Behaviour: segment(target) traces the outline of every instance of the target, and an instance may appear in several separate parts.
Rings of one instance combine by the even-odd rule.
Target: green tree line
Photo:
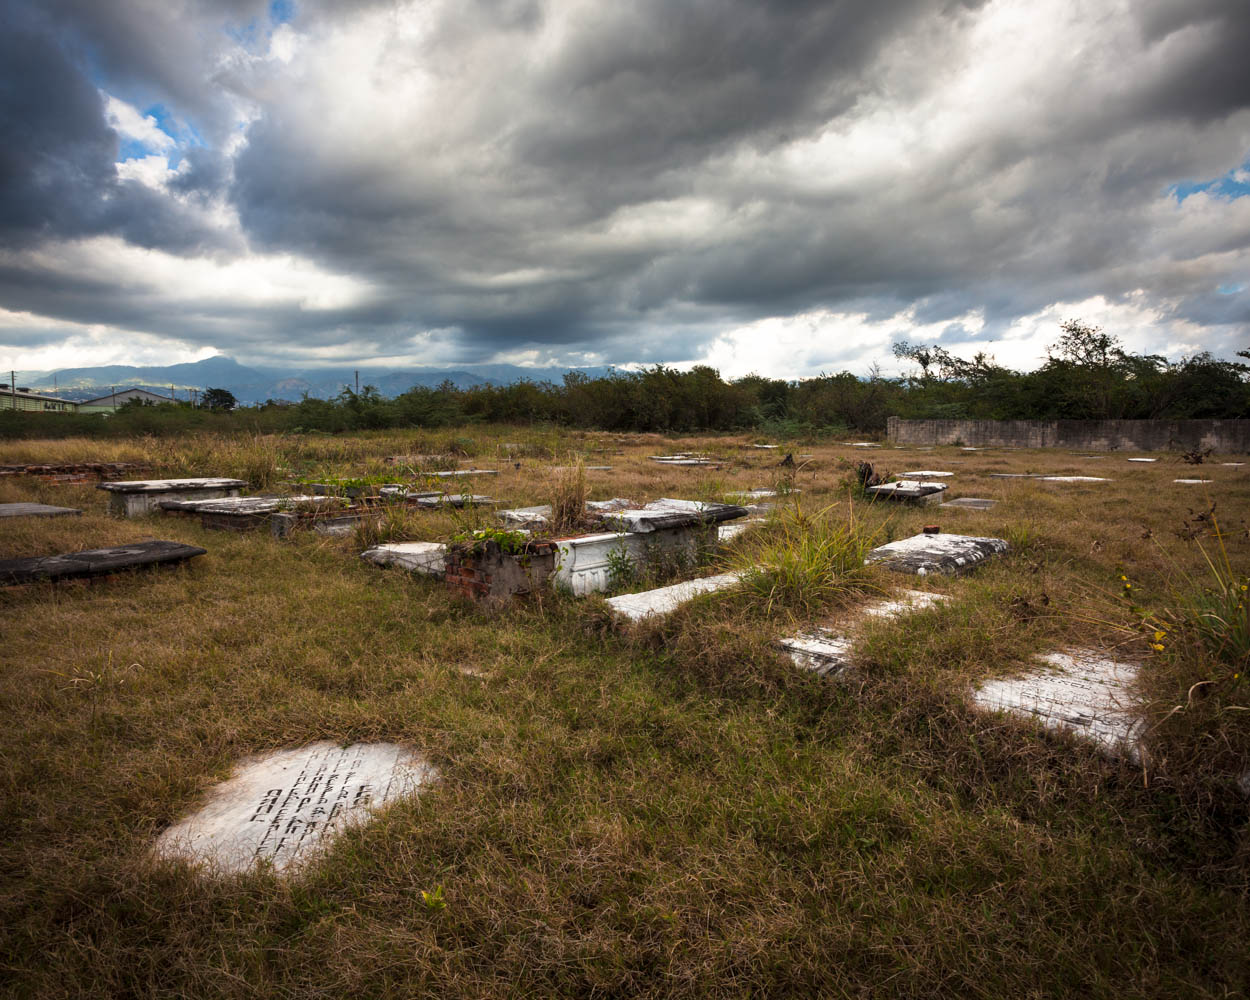
[[[880,432],[889,418],[1046,419],[1250,418],[1250,365],[1201,353],[1174,363],[1158,355],[1132,355],[1112,336],[1076,320],[1065,322],[1043,365],[1031,372],[1012,371],[982,354],[965,360],[938,346],[895,344],[894,354],[915,367],[901,377],[862,377],[846,372],[790,381],[752,375],[728,381],[707,365],[681,371],[660,364],[640,371],[615,371],[599,379],[569,371],[561,383],[521,381],[506,385],[416,387],[389,399],[372,387],[344,387],[338,397],[232,408],[233,397],[211,389],[217,409],[192,409],[189,404],[125,405],[113,416],[0,413],[0,436],[166,433],[195,429],[340,432],[386,428],[450,426],[478,422],[558,425],[614,431],[673,432],[756,430],[768,434]],[[1250,361],[1250,350],[1237,355]]]

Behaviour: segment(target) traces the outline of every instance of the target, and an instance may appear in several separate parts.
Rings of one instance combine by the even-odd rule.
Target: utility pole
[[[359,384],[359,371],[355,369],[355,392],[358,397],[360,389]]]
[[[11,370],[10,374],[11,386],[11,407],[14,411],[17,409],[16,402],[15,371]]]

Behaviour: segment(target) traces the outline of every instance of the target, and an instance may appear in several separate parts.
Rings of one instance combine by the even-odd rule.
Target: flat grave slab
[[[915,480],[900,480],[895,482],[869,487],[865,492],[873,496],[899,502],[922,504],[937,502],[948,487],[946,483]]]
[[[82,551],[60,555],[0,560],[0,585],[16,585],[36,582],[98,577],[140,568],[181,563],[193,557],[206,554],[206,549],[170,541],[146,541],[120,546]]]
[[[836,676],[852,666],[854,640],[853,631],[855,626],[851,623],[839,630],[822,627],[783,639],[779,643],[789,654],[795,665],[823,677]],[[950,599],[944,595],[910,590],[904,590],[894,597],[874,602],[860,610],[860,615],[870,617],[893,618],[929,608]]]
[[[1208,484],[1213,482],[1213,480],[1207,479],[1180,478],[1172,480],[1174,483],[1183,484]]]
[[[495,500],[489,496],[469,494],[458,494],[432,495],[420,494],[416,498],[416,507],[433,509],[447,506],[459,508],[467,506],[479,506],[495,504]]]
[[[717,528],[717,542],[727,542],[732,540],[756,525],[766,523],[766,519],[757,517],[746,520],[720,524]]]
[[[1000,538],[966,536],[948,533],[936,533],[911,536],[873,549],[865,559],[870,563],[881,563],[888,569],[922,576],[934,574],[952,574],[970,570],[992,556],[1007,551],[1008,543]]]
[[[959,497],[941,504],[941,507],[981,511],[989,510],[998,502],[994,499],[966,497]]]
[[[1036,474],[1008,473],[990,473],[988,477],[999,479],[1011,479],[1034,478],[1041,478]]]
[[[497,475],[499,470],[472,469],[467,470],[458,470],[425,472],[421,475],[444,478],[486,475]]]
[[[637,621],[655,615],[666,615],[695,597],[728,589],[738,583],[739,573],[730,573],[683,582],[646,592],[609,598],[606,603],[619,615]]]
[[[679,466],[709,466],[714,464],[712,460],[708,458],[700,456],[684,455],[672,455],[670,456],[649,456],[649,459],[660,464]]]
[[[933,470],[920,470],[916,471],[903,472],[903,476],[922,478],[946,478],[953,477],[954,473],[949,471]]]
[[[406,542],[404,543],[387,543],[369,549],[362,553],[362,558],[382,566],[397,566],[410,572],[439,577],[444,573],[444,557],[447,548],[446,544],[434,542]]]
[[[1224,462],[1220,465],[1227,467],[1241,467],[1245,465],[1245,463],[1239,462]]]
[[[778,450],[781,446],[774,444],[753,444],[748,447],[753,449],[762,450]]]
[[[354,744],[345,748],[327,741],[247,760],[237,768],[231,778],[211,789],[204,807],[161,833],[155,845],[157,855],[204,864],[218,874],[235,874],[248,871],[258,863],[269,862],[278,872],[293,869],[310,860],[345,828],[361,824],[387,804],[417,792],[437,779],[437,769],[415,754],[393,744]]]
[[[662,498],[639,508],[613,511],[606,514],[605,518],[612,526],[624,531],[646,533],[672,528],[701,524],[713,524],[748,516],[749,512],[745,506],[712,502],[694,501],[669,498]]]
[[[76,515],[81,515],[82,511],[78,509],[28,502],[0,504],[0,518],[23,517],[52,517]]]
[[[1157,462],[1157,458],[1150,458],[1137,457],[1133,458],[1128,458],[1127,461],[1133,463],[1153,463]]]
[[[1071,732],[1093,741],[1108,755],[1124,754],[1137,759],[1137,744],[1144,722],[1139,713],[1133,687],[1137,674],[1137,665],[1115,661],[1093,650],[1073,650],[1036,656],[1045,665],[1043,669],[1025,676],[986,682],[973,695],[974,704],[983,709],[1004,711],[1038,721],[1047,728]]]
[[[1102,477],[1076,476],[1043,476],[1039,479],[1048,482],[1077,483],[1102,482],[1113,481]]]
[[[189,478],[183,479],[101,482],[96,488],[110,492],[109,509],[111,513],[131,518],[145,515],[156,509],[162,500],[207,499],[222,497],[237,497],[246,484],[243,480],[224,478]]]

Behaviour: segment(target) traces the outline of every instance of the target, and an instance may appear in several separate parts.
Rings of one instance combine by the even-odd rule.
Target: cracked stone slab
[[[156,840],[157,855],[204,864],[218,874],[244,873],[259,863],[270,863],[278,872],[292,870],[309,861],[346,828],[362,824],[387,804],[414,794],[437,779],[438,771],[421,757],[392,743],[354,744],[344,748],[326,740],[301,748],[251,758],[241,763],[230,778],[211,789],[204,807],[164,831]]]
[[[911,536],[873,549],[865,559],[870,563],[882,563],[887,569],[922,576],[934,574],[953,574],[970,570],[994,555],[1006,552],[1009,546],[1005,540],[999,538],[967,536],[948,533],[936,533]]]
[[[961,497],[950,500],[940,505],[944,508],[951,508],[981,511],[990,510],[997,502],[995,499],[967,497]]]
[[[366,550],[361,554],[362,558],[381,566],[397,566],[410,572],[439,577],[444,574],[444,556],[448,547],[442,543],[424,541],[423,542],[385,543]]]
[[[51,517],[81,515],[82,511],[78,509],[28,502],[0,504],[0,518],[21,517]]]
[[[641,593],[622,595],[608,599],[606,603],[619,615],[637,621],[655,615],[667,615],[695,597],[728,589],[738,582],[740,576],[737,572],[687,581]]]
[[[1001,711],[1037,721],[1049,729],[1074,733],[1093,742],[1105,753],[1138,759],[1138,744],[1144,725],[1134,687],[1138,669],[1136,664],[1115,661],[1094,650],[1070,650],[1037,655],[1044,668],[1022,677],[995,680],[984,683],[973,695],[974,704],[983,709]]]
[[[780,640],[779,645],[788,652],[795,665],[823,677],[836,677],[853,666],[854,622],[839,630],[821,627]],[[929,608],[949,600],[948,596],[905,589],[896,596],[871,603],[860,610],[859,614],[866,617],[893,618]]]
[[[97,488],[109,492],[109,513],[130,518],[145,516],[155,510],[162,500],[203,499],[237,497],[246,484],[243,480],[226,478],[188,478],[183,479],[104,482],[97,484]]]

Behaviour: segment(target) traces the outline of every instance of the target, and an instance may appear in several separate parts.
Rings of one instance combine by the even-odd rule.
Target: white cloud
[[[176,145],[175,139],[161,129],[155,117],[143,114],[131,105],[109,94],[100,92],[105,101],[105,114],[107,122],[124,137],[140,143],[146,148],[158,152],[168,152],[174,149]]]

